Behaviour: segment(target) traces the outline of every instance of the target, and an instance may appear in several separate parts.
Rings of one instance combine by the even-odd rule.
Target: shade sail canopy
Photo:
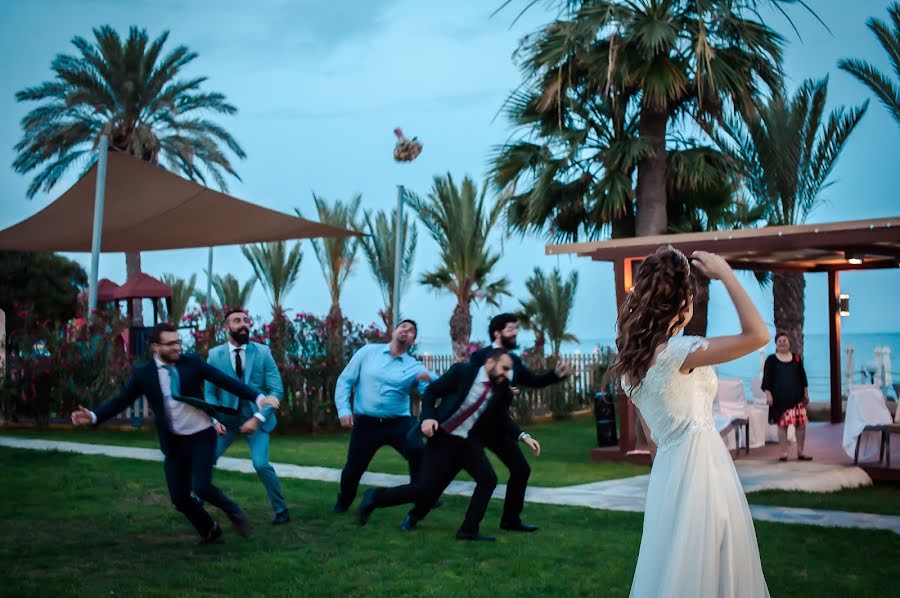
[[[733,268],[760,271],[822,272],[888,268],[897,268],[900,258],[900,217],[789,226],[772,226],[733,230],[675,234],[619,239],[609,241],[547,245],[546,253],[550,255],[568,254],[572,253],[599,261],[615,261],[643,258],[661,246],[670,245],[686,253],[697,250],[714,252],[726,258]]]
[[[256,205],[208,188],[158,167],[125,154],[111,151],[108,156],[108,167],[104,209],[101,252],[133,252],[228,245],[321,237],[343,237],[359,234],[352,231],[318,223]],[[47,207],[25,220],[0,232],[0,250],[90,252],[91,248],[94,201],[97,170],[96,164],[68,190]]]
[[[171,298],[173,293],[172,288],[155,278],[145,273],[141,272],[129,279],[121,286],[114,291],[114,297],[116,300],[139,299]],[[100,287],[98,283],[98,291]]]

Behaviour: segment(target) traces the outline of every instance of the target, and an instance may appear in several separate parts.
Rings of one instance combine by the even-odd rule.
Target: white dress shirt
[[[483,366],[479,370],[466,398],[459,407],[454,415],[467,409],[476,402],[491,384],[486,368]],[[469,433],[489,405],[493,393],[489,392],[485,400],[479,405],[478,409],[456,427],[450,434],[456,436],[463,438],[468,438]],[[452,415],[450,419],[454,419]]]
[[[165,362],[154,356],[154,361],[157,367],[158,376],[164,404],[172,432],[177,435],[189,435],[197,433],[212,426],[212,421],[209,415],[198,409],[172,398],[170,373]]]

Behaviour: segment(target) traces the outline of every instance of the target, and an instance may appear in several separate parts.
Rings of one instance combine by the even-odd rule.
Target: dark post
[[[828,271],[829,340],[830,384],[830,398],[831,408],[830,418],[832,423],[839,423],[843,421],[843,415],[841,389],[841,361],[840,357],[841,347],[840,285],[839,280],[839,273],[835,271]]]

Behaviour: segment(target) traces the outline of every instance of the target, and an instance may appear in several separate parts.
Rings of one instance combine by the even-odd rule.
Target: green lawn
[[[199,547],[186,521],[169,506],[160,464],[120,459],[0,448],[0,466],[4,473],[0,504],[3,532],[0,536],[0,586],[8,596],[105,595],[150,596],[191,595],[405,596],[410,595],[477,596],[527,595],[532,596],[627,596],[640,541],[642,515],[577,508],[527,505],[528,520],[543,526],[538,534],[500,535],[497,544],[458,543],[451,537],[462,516],[467,499],[452,496],[410,535],[397,530],[405,509],[377,511],[367,527],[359,529],[350,516],[333,516],[328,511],[334,492],[333,484],[283,480],[295,522],[275,529],[267,524],[271,512],[256,476],[217,471],[216,482],[243,506],[257,526],[254,535],[245,541],[227,529],[224,544]],[[849,595],[878,596],[891,595],[896,581],[887,573],[900,550],[900,536],[890,532],[823,528],[756,522],[765,575],[775,596]],[[482,530],[495,533],[501,504],[493,500]]]
[[[595,445],[594,427],[591,417],[531,425],[526,428],[542,443],[542,455],[536,458],[527,453],[532,466],[531,485],[548,487],[572,485],[645,474],[650,468],[625,463],[593,462],[589,460],[589,448]],[[879,486],[828,493],[773,491],[754,492],[748,495],[749,503],[759,504],[900,515],[900,486]],[[344,464],[349,433],[315,436],[273,436],[270,459],[279,462],[340,468]],[[158,441],[153,430],[120,430],[101,427],[96,429],[2,430],[0,434],[5,435],[91,443],[158,448]],[[404,460],[388,446],[376,454],[369,471],[404,474],[408,471]],[[228,451],[227,456],[249,458],[248,444],[239,438]],[[505,481],[505,469],[491,454],[500,482]]]
[[[892,515],[900,515],[900,487],[894,486],[879,485],[845,490],[833,493],[820,493],[772,490],[755,492],[746,495],[750,504],[800,507],[805,508],[848,511]]]
[[[596,445],[595,429],[591,418],[580,418],[575,420],[530,425],[526,428],[542,445],[542,455],[535,459],[523,445],[532,464],[531,484],[539,486],[565,486],[633,476],[649,473],[649,468],[625,463],[590,462],[589,457],[590,448]],[[349,432],[317,436],[273,435],[269,455],[272,461],[277,462],[340,468],[344,465],[349,437]],[[149,429],[123,431],[101,427],[94,429],[2,430],[1,434],[80,442],[134,446],[158,448],[156,433]],[[405,460],[389,447],[384,447],[376,456],[369,469],[377,472],[403,474],[409,472]],[[226,454],[227,456],[249,458],[249,448],[245,441],[238,438]],[[502,466],[497,459],[492,459],[502,480]]]

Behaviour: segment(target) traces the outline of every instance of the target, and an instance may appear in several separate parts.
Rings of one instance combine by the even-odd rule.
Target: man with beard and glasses
[[[209,365],[198,356],[182,353],[182,342],[176,329],[171,323],[160,323],[153,327],[150,336],[151,360],[135,367],[129,380],[115,397],[104,402],[91,411],[80,405],[70,416],[74,426],[98,425],[123,411],[139,397],[144,396],[152,409],[161,450],[164,456],[164,472],[171,500],[175,508],[185,515],[200,535],[202,544],[211,544],[221,537],[222,529],[203,508],[201,501],[214,505],[226,514],[242,536],[248,536],[251,525],[239,506],[229,499],[212,482],[217,433],[224,434],[225,430],[221,423],[211,419],[210,412],[223,414],[201,399],[204,381],[220,386],[239,398],[242,404],[253,402],[262,409],[279,407],[279,399],[262,395],[247,385]],[[199,497],[199,501],[191,497],[191,489]]]
[[[416,387],[421,394],[432,377],[426,367],[408,352],[417,337],[417,325],[413,320],[403,319],[394,329],[390,344],[366,344],[356,352],[340,375],[336,384],[335,403],[341,426],[351,429],[346,463],[342,471],[338,498],[331,512],[338,514],[346,512],[355,498],[361,478],[377,451],[385,445],[391,446],[407,460],[412,482],[419,477],[424,445],[420,434],[416,433],[418,425],[410,410],[410,392]]]
[[[506,435],[487,432],[484,436],[484,446],[496,454],[509,471],[505,501],[500,525],[501,529],[508,531],[529,532],[537,531],[539,527],[521,522],[521,514],[524,507],[524,498],[531,469],[518,444],[521,440],[534,451],[540,451],[539,445],[527,432],[521,432],[516,439]],[[510,313],[503,313],[492,318],[489,325],[489,335],[493,344],[474,352],[470,358],[470,364],[477,366],[483,365],[492,350],[501,349],[508,350],[514,366],[508,374],[512,386],[539,389],[561,381],[572,371],[569,364],[561,363],[554,369],[539,374],[532,371],[524,364],[520,356],[511,352],[517,348],[518,318]]]
[[[514,439],[522,432],[509,415],[509,405],[516,391],[510,387],[508,373],[513,369],[513,361],[505,349],[490,349],[482,366],[465,363],[454,364],[446,373],[428,386],[422,398],[421,433],[428,437],[420,478],[417,482],[391,488],[368,489],[364,495],[359,508],[358,523],[364,526],[375,509],[409,503],[415,504],[401,525],[401,530],[409,532],[430,512],[435,501],[460,471],[465,470],[475,481],[476,485],[463,521],[456,534],[458,540],[495,541],[494,537],[480,534],[479,527],[497,483],[497,477],[484,451],[484,443],[487,438],[508,436]],[[535,444],[535,455],[539,454],[539,446]]]
[[[206,401],[211,403],[237,409],[240,414],[234,421],[226,422],[227,433],[219,437],[216,449],[217,460],[233,442],[239,433],[245,436],[249,444],[252,464],[264,486],[275,514],[272,524],[289,523],[290,517],[277,474],[269,461],[270,434],[277,424],[274,408],[267,407],[261,411],[253,404],[247,402],[239,403],[236,396],[214,385],[207,382],[205,388]],[[268,346],[250,341],[251,320],[244,310],[232,309],[226,313],[224,325],[229,341],[210,350],[208,358],[209,364],[265,394],[283,399],[283,387],[276,363]]]

